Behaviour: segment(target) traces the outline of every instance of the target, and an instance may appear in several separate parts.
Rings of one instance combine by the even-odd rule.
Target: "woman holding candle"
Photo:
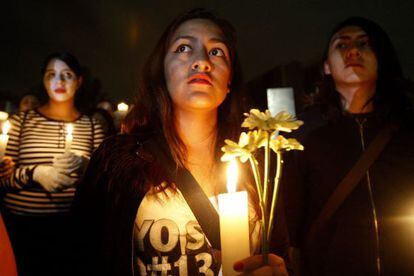
[[[81,68],[76,58],[68,53],[63,52],[50,55],[45,60],[42,70],[44,87],[48,95],[48,101],[37,109],[19,113],[10,117],[11,128],[9,132],[9,140],[7,146],[6,155],[15,162],[13,172],[7,177],[2,177],[1,186],[4,196],[2,202],[2,211],[15,252],[20,275],[65,275],[65,269],[68,265],[70,253],[69,248],[70,240],[73,235],[71,228],[69,213],[77,182],[82,174],[91,155],[103,139],[102,129],[98,122],[79,112],[75,105],[75,96],[82,83]],[[70,135],[66,130],[68,126],[72,126],[73,131]],[[71,138],[70,148],[67,147],[69,138]]]
[[[292,246],[300,248],[303,255],[303,271],[308,275],[414,275],[414,270],[412,221],[414,196],[414,130],[414,115],[405,94],[404,78],[394,49],[386,33],[375,23],[367,19],[356,17],[345,20],[337,25],[331,34],[323,60],[323,79],[316,97],[316,107],[325,119],[324,124],[310,132],[303,142],[306,151],[296,154],[295,160],[286,160],[286,171],[284,181],[286,214]],[[322,224],[315,224],[316,220],[336,188],[365,152],[370,152],[371,146],[390,125],[392,136],[371,166],[367,169],[362,170],[362,176],[355,187],[328,219]]]
[[[74,206],[85,239],[81,241],[83,255],[79,264],[83,273],[101,272],[105,275],[159,274],[166,275],[217,275],[220,268],[219,254],[213,248],[179,188],[180,184],[171,181],[175,171],[188,170],[197,181],[204,196],[209,198],[213,206],[217,204],[217,194],[225,191],[225,187],[220,185],[223,172],[219,163],[220,149],[224,138],[238,135],[242,113],[238,107],[242,99],[240,92],[240,74],[235,44],[235,31],[229,23],[204,10],[197,9],[177,18],[172,22],[162,36],[144,69],[136,104],[126,119],[124,130],[132,135],[119,135],[105,142],[94,155],[77,193]],[[258,213],[254,207],[255,194],[246,183],[244,188],[250,190],[250,236],[252,253],[257,251],[259,239]],[[262,266],[248,259],[238,264],[237,268],[242,270],[269,269],[275,275],[284,275],[285,269],[282,258],[271,254],[271,260],[277,260],[280,266]],[[281,239],[283,235],[274,235]]]

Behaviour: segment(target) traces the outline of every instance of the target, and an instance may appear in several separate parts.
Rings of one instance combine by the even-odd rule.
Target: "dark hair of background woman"
[[[344,27],[351,26],[358,26],[367,33],[373,50],[376,56],[378,64],[378,73],[376,93],[372,99],[376,110],[381,110],[385,109],[394,112],[403,112],[409,107],[409,102],[406,96],[406,92],[408,81],[404,78],[399,60],[390,39],[383,29],[376,23],[368,19],[360,17],[350,17],[335,26],[329,36],[323,57],[322,64],[327,60],[329,49],[329,45],[334,34]],[[317,87],[317,92],[315,96],[314,103],[320,107],[323,114],[329,119],[336,119],[341,114],[342,110],[340,96],[335,89],[335,84],[332,76],[322,73],[322,79]]]
[[[226,98],[218,109],[218,117],[217,126],[218,130],[217,141],[217,157],[224,138],[233,138],[238,134],[242,112],[240,107],[240,103],[242,99],[241,90],[242,81],[240,65],[236,50],[236,32],[232,25],[227,21],[218,17],[213,13],[204,9],[194,9],[174,19],[162,35],[155,48],[144,66],[140,80],[138,93],[135,105],[125,120],[124,125],[124,132],[129,133],[134,133],[151,130],[163,133],[172,153],[173,157],[178,165],[184,167],[186,159],[186,152],[185,147],[178,134],[174,124],[173,104],[167,88],[164,72],[164,61],[170,42],[174,33],[182,23],[194,19],[204,19],[209,20],[216,24],[221,30],[225,38],[225,43],[229,49],[232,72],[230,90]]]

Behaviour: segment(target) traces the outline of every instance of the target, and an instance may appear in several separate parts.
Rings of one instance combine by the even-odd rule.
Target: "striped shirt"
[[[36,216],[58,215],[69,212],[72,200],[75,192],[75,188],[69,188],[59,192],[47,192],[40,184],[33,181],[32,178],[33,170],[36,165],[52,165],[53,158],[57,155],[63,154],[65,150],[66,126],[67,122],[51,119],[46,117],[35,110],[26,112],[21,112],[10,117],[11,128],[9,132],[9,139],[6,151],[6,155],[12,157],[16,165],[14,172],[9,179],[1,179],[0,184],[3,192],[5,192],[2,204],[4,208],[17,215]],[[81,115],[78,119],[72,122],[73,128],[73,141],[71,147],[71,152],[85,157],[89,159],[93,151],[97,148],[104,138],[104,135],[101,124],[97,121],[85,115]],[[80,175],[75,173],[70,175],[79,179]]]

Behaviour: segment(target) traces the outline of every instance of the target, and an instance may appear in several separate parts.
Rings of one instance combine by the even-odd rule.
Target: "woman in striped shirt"
[[[12,173],[7,177],[3,176],[1,180],[1,187],[3,195],[2,209],[15,251],[20,275],[64,275],[66,266],[70,265],[70,252],[69,247],[71,236],[69,213],[77,182],[83,172],[92,153],[105,137],[101,125],[96,121],[78,111],[75,105],[75,96],[82,83],[81,69],[76,58],[68,53],[55,53],[46,58],[42,72],[44,85],[49,97],[48,102],[37,109],[13,115],[10,119],[12,126],[6,152],[6,160],[12,160],[15,164]],[[67,128],[70,123],[73,128],[71,147],[66,146]]]

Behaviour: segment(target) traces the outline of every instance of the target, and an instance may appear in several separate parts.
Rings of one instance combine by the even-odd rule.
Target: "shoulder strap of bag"
[[[179,168],[177,172],[176,181],[176,185],[180,190],[190,208],[208,239],[214,249],[221,250],[220,240],[219,221],[219,216],[216,210],[196,180],[191,174],[188,170]]]
[[[311,225],[307,238],[308,244],[313,241],[317,233],[326,223],[343,203],[345,200],[358,184],[369,168],[377,158],[390,140],[394,132],[399,129],[399,124],[395,122],[388,122],[378,134],[358,160],[354,166],[342,180],[331,195],[319,214],[317,218]]]
[[[176,164],[172,160],[172,158],[167,149],[162,149],[163,142],[151,143],[151,152],[156,155],[158,160],[166,169],[171,178],[182,194],[187,203],[188,204],[206,236],[214,249],[219,250],[221,249],[220,241],[219,220],[219,215],[210,201],[196,180],[186,168],[177,168]]]

